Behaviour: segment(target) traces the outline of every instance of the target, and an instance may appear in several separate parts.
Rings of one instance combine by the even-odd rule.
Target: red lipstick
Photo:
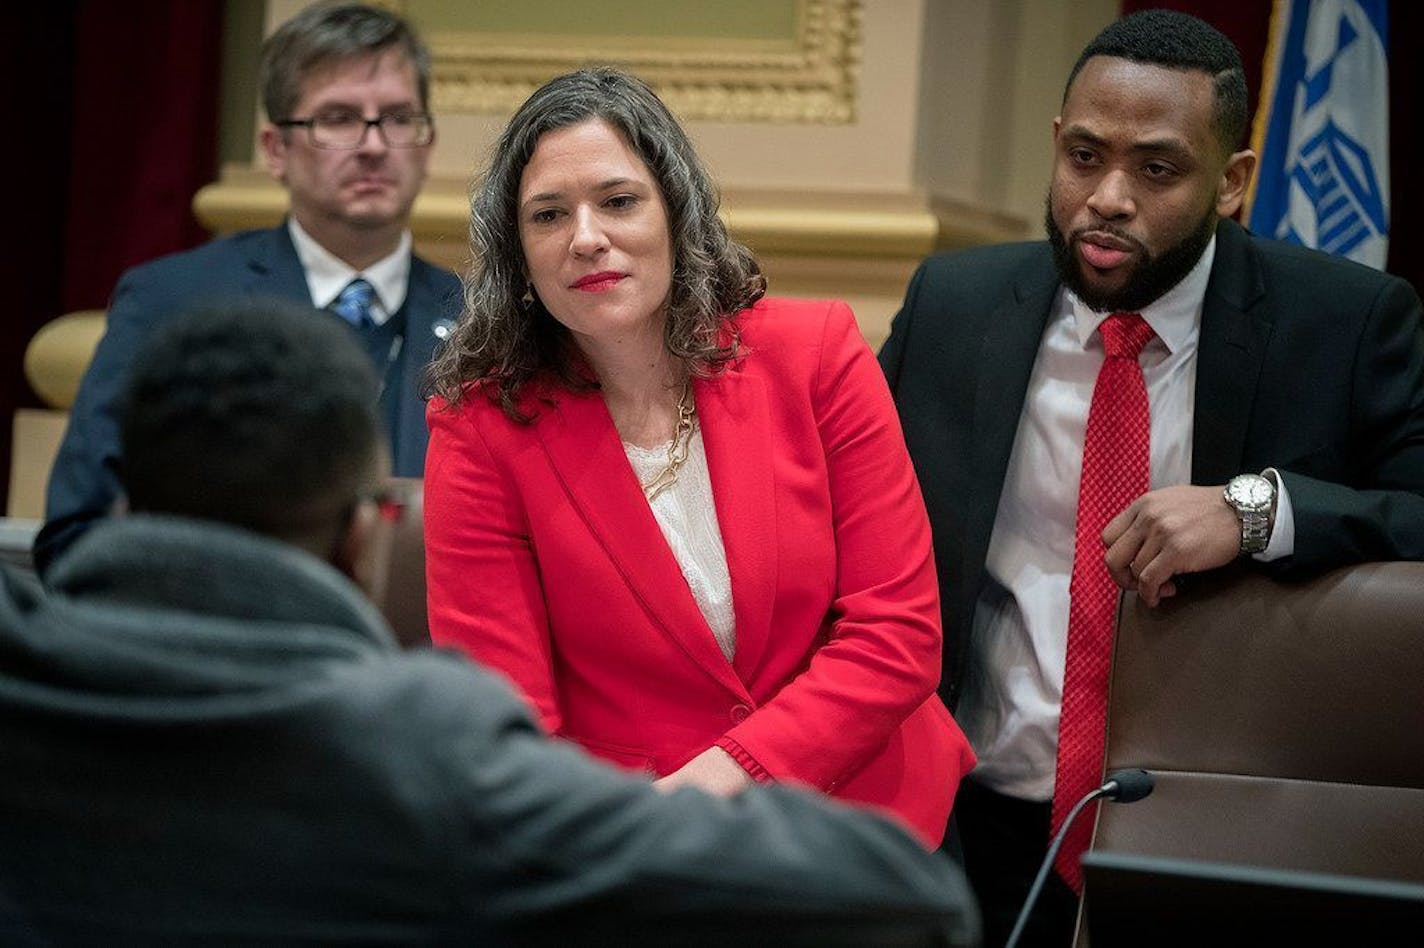
[[[611,289],[628,274],[612,271],[604,271],[583,276],[572,284],[572,288],[592,292],[599,292]]]

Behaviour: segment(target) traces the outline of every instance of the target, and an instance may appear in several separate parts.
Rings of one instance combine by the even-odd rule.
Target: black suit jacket
[[[1293,506],[1296,535],[1294,554],[1269,568],[1285,573],[1311,574],[1335,565],[1369,560],[1424,559],[1424,335],[1419,298],[1407,282],[1345,260],[1251,235],[1229,219],[1218,226],[1216,254],[1203,305],[1194,409],[1192,483],[1220,485],[1239,472],[1280,469]],[[974,607],[982,584],[988,545],[1030,375],[1059,284],[1047,243],[1031,242],[930,257],[915,274],[880,358],[896,400],[930,515],[942,593],[946,664],[941,690],[951,708],[958,695]]]
[[[134,355],[157,329],[196,306],[235,299],[276,298],[310,305],[310,292],[286,224],[274,228],[242,232],[195,249],[155,260],[127,271],[119,281],[108,309],[106,329],[82,382],[48,483],[45,524],[36,540],[34,554],[37,567],[43,571],[95,519],[104,515],[121,492],[118,476],[119,441],[117,408]],[[424,370],[439,343],[434,330],[458,317],[460,307],[459,280],[451,273],[413,257],[405,304],[391,319],[404,321],[404,340],[396,361],[385,368],[383,411],[389,431],[394,472],[399,476],[421,477],[428,435],[420,389]]]

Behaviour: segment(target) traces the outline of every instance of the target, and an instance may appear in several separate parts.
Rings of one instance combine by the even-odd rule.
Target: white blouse
[[[690,435],[687,457],[674,483],[650,502],[651,509],[700,609],[724,655],[730,662],[735,654],[735,623],[728,566],[715,508],[704,446],[699,428]],[[648,449],[624,442],[625,451],[640,484],[649,482],[667,466],[668,444]]]

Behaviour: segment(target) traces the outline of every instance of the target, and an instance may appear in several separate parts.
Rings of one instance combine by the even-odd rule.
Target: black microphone
[[[1135,802],[1149,796],[1155,787],[1154,777],[1147,771],[1140,769],[1126,769],[1113,772],[1106,783],[1095,792],[1114,802],[1125,803]]]
[[[1069,812],[1058,832],[1053,839],[1004,948],[1015,948],[1068,831],[1079,813],[1092,801],[1102,798],[1121,803],[1130,803],[1143,799],[1152,792],[1155,782],[1151,773],[1141,769],[1125,769],[1112,772],[1106,782],[1081,798]]]

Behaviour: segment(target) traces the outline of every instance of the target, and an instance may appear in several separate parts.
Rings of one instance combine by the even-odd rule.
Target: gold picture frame
[[[789,36],[582,35],[547,32],[478,32],[421,25],[433,56],[432,101],[438,113],[508,114],[550,77],[590,64],[615,64],[628,69],[653,85],[667,104],[684,120],[842,125],[854,123],[861,56],[862,0],[782,0],[794,26]],[[648,9],[664,17],[671,5],[659,0]],[[418,3],[406,2],[392,6],[418,7]]]

